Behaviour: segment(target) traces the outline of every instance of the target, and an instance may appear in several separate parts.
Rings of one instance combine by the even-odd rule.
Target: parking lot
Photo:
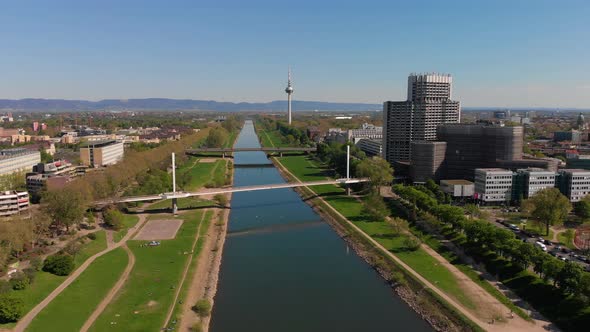
[[[548,254],[553,256],[563,261],[569,261],[574,262],[582,266],[586,271],[590,272],[590,257],[584,255],[578,250],[572,250],[555,242],[550,241],[528,231],[520,229],[517,225],[511,223],[502,218],[496,218],[494,224],[509,230],[515,233],[516,237],[524,241],[535,245],[540,248]]]

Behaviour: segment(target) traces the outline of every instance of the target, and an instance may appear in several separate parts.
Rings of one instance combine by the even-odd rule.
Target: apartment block
[[[4,217],[16,214],[29,209],[29,196],[27,192],[6,191],[0,193],[0,217]]]
[[[92,167],[101,167],[115,164],[124,158],[124,146],[123,142],[113,141],[115,140],[108,140],[110,141],[88,142],[80,149],[80,157],[82,164]]]
[[[475,190],[474,198],[478,199],[485,203],[491,202],[494,203],[511,201],[513,173],[509,170],[494,168],[479,168],[475,170],[474,192]]]
[[[34,166],[41,161],[41,156],[39,151],[29,150],[22,148],[14,148],[12,149],[0,150],[0,175],[5,175],[10,174],[21,171],[30,172]]]

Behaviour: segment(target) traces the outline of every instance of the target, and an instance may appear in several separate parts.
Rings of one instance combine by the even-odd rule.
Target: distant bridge
[[[116,198],[99,201],[94,201],[94,206],[99,207],[112,204],[137,202],[161,200],[174,199],[211,195],[239,192],[245,192],[299,187],[325,185],[350,184],[368,182],[369,178],[340,178],[342,179],[314,181],[294,183],[288,183],[261,185],[221,188],[204,189],[196,192],[180,192],[166,193],[151,195],[127,197]]]
[[[188,149],[184,152],[190,155],[199,155],[205,153],[222,153],[224,156],[231,153],[236,152],[247,152],[260,151],[268,153],[279,153],[281,156],[283,153],[294,152],[304,152],[308,153],[317,151],[317,147],[247,147],[243,148],[200,148]]]

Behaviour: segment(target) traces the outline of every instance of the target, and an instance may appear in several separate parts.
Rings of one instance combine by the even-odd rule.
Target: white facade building
[[[369,156],[382,156],[382,142],[381,140],[369,139],[360,139],[356,144],[357,148],[358,147]]]
[[[22,148],[13,148],[15,149],[0,150],[0,175],[4,175],[11,174],[16,172],[23,171],[30,172],[34,165],[41,162],[41,156],[39,151],[29,150]]]
[[[442,191],[455,197],[473,197],[474,193],[474,183],[466,180],[459,179],[455,180],[440,180],[440,187]]]
[[[533,196],[539,191],[543,189],[550,188],[554,188],[556,181],[556,176],[555,172],[549,171],[543,169],[537,168],[531,168],[529,169],[522,169],[517,171],[524,177],[524,198],[528,198]]]
[[[569,198],[571,202],[578,202],[584,197],[590,194],[590,171],[582,169],[566,169],[558,171],[561,177],[562,177],[561,181],[560,190]]]
[[[474,186],[475,192],[475,198],[485,202],[506,202],[511,200],[512,184],[513,173],[509,170],[494,168],[480,168],[475,170],[475,182]]]
[[[374,126],[373,124],[364,123],[361,128],[357,129],[348,129],[348,140],[353,142],[355,144],[362,139],[373,139],[382,140],[382,131],[383,127]]]

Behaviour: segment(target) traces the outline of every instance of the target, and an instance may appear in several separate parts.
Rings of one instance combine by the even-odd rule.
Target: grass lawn
[[[473,300],[465,296],[455,278],[449,270],[442,266],[431,256],[421,249],[412,252],[406,251],[403,242],[404,236],[396,236],[389,226],[383,221],[374,221],[363,213],[363,206],[355,197],[343,196],[344,189],[334,185],[309,187],[313,191],[322,196],[328,203],[365,232],[397,256],[421,275],[467,307],[472,309],[476,308]],[[305,156],[287,156],[278,160],[301,180],[308,181],[326,179],[326,170],[316,167],[314,161]]]
[[[95,331],[106,331],[114,329],[111,322],[116,322],[116,329],[122,331],[155,331],[160,329],[163,324],[168,308],[172,305],[175,289],[178,285],[185,264],[189,256],[184,252],[190,252],[191,246],[197,231],[202,215],[201,210],[182,215],[184,222],[178,232],[175,239],[161,241],[161,245],[156,247],[139,247],[145,241],[127,241],[128,245],[136,257],[136,263],[125,286],[120,291],[117,297],[100,316],[90,330]]]
[[[199,158],[191,157],[177,170],[177,181],[184,184],[180,187],[185,191],[195,191],[203,187],[210,182],[214,183],[215,179],[219,179],[219,183],[224,184],[225,172],[227,160],[220,159],[210,163],[203,163],[199,162]]]
[[[136,225],[136,224],[139,220],[139,219],[136,215],[123,214],[123,224],[122,228],[113,234],[113,241],[116,243],[120,241],[127,233],[128,229]]]
[[[87,319],[107,293],[114,285],[117,281],[128,263],[128,256],[122,248],[118,248],[98,258],[71,284],[42,311],[37,316],[32,322],[26,331],[79,331]]]
[[[185,302],[189,288],[190,288],[192,280],[198,264],[198,257],[203,248],[204,242],[206,238],[206,232],[212,220],[213,211],[207,211],[203,223],[201,227],[201,234],[197,242],[191,263],[187,275],[186,279],[183,284],[181,291],[179,294],[179,300]],[[173,303],[174,307],[171,321],[172,320],[180,321],[182,310],[182,305],[178,305],[179,302]],[[172,325],[169,327],[173,327],[173,323]]]
[[[77,268],[85,261],[90,257],[99,252],[107,248],[106,237],[106,232],[103,230],[93,233],[97,235],[95,240],[91,240],[85,243],[80,250],[75,256],[74,260]]]
[[[67,278],[64,276],[57,276],[40,270],[36,275],[33,283],[24,290],[14,291],[11,290],[10,293],[24,302],[24,313],[28,312],[48,295]],[[101,251],[106,248],[106,235],[105,231],[99,231],[95,233],[97,236],[96,240],[89,241],[84,244],[74,259],[77,268],[87,259],[91,256]],[[14,322],[9,324],[0,324],[0,328],[10,328],[14,326]]]
[[[576,249],[576,248],[573,243],[573,236],[572,238],[568,238],[568,236],[564,232],[558,234],[557,238],[560,243],[568,248],[573,250]]]

